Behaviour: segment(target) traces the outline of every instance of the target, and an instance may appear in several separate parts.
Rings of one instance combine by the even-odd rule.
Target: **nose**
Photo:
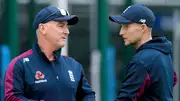
[[[70,28],[66,27],[64,33],[68,35],[69,35],[70,31],[69,33],[69,29]]]
[[[121,36],[125,34],[125,29],[122,27],[120,30],[119,35]]]

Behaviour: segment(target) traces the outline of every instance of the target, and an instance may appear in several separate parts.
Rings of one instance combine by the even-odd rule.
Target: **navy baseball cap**
[[[34,20],[33,25],[34,28],[37,29],[39,24],[42,23],[47,23],[49,21],[67,21],[68,23],[68,25],[73,25],[77,23],[78,21],[78,17],[75,15],[69,15],[69,12],[67,10],[63,9],[53,6],[49,6],[45,8],[38,12]]]
[[[143,5],[138,4],[134,4],[130,6],[125,9],[122,14],[113,16],[109,16],[109,18],[110,20],[119,24],[127,24],[134,23],[145,24],[150,27],[152,27],[155,21],[155,17],[152,11],[148,8]]]

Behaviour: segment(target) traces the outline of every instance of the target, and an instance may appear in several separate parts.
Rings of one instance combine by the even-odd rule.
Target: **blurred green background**
[[[73,57],[82,64],[87,78],[92,86],[99,83],[94,83],[91,69],[92,65],[92,52],[96,49],[100,51],[101,55],[105,57],[101,58],[101,66],[107,65],[106,57],[107,59],[115,58],[111,66],[113,72],[110,74],[105,70],[109,67],[105,66],[100,68],[99,76],[101,76],[101,82],[99,81],[100,90],[101,94],[97,96],[99,101],[99,97],[103,101],[112,101],[119,89],[122,81],[126,72],[126,66],[131,57],[134,53],[135,50],[131,47],[125,47],[122,39],[119,35],[120,25],[108,21],[108,15],[120,14],[125,8],[134,3],[144,4],[150,8],[154,13],[156,17],[156,22],[153,28],[153,35],[163,35],[167,37],[173,44],[173,59],[175,66],[175,70],[179,76],[179,70],[180,62],[179,64],[180,52],[180,43],[179,45],[180,39],[180,30],[180,0],[67,0],[67,8],[71,14],[75,14],[79,17],[79,21],[77,25],[70,27],[70,33],[68,41],[68,56]],[[57,0],[51,1],[53,0],[0,0],[0,45],[5,45],[9,47],[10,51],[10,57],[11,59],[29,49],[35,41],[35,31],[32,27],[32,23],[36,13],[41,9],[49,5],[56,5]],[[110,46],[114,47],[115,53],[115,57],[107,57],[106,52],[106,48]],[[178,84],[174,94],[174,101],[180,101],[179,92],[180,94],[179,84]],[[106,85],[109,81],[108,75],[114,75],[116,76],[111,78],[116,80],[111,82],[115,85]],[[108,98],[109,93],[111,93],[107,87],[114,89],[115,93],[112,97]],[[1,69],[1,85],[4,80],[2,78],[3,74]],[[0,58],[1,62],[4,58]],[[96,87],[94,89],[98,91]],[[60,2],[64,0],[60,0]],[[1,90],[3,87],[1,86]]]

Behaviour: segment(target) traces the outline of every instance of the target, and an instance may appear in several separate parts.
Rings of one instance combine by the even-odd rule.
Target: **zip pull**
[[[56,76],[56,79],[59,80],[59,78],[60,77]]]

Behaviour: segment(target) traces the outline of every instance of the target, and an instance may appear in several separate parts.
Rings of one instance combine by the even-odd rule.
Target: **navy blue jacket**
[[[164,37],[154,37],[153,39],[142,45],[136,50],[136,54],[135,54],[130,62],[127,66],[127,74],[123,82],[120,90],[116,99],[116,101],[173,101],[173,86],[176,84],[177,80],[176,73],[174,72],[172,60],[171,61],[172,45],[170,41],[169,41]]]
[[[24,53],[12,60],[8,67],[6,71],[5,82],[5,101],[95,101],[95,93],[91,88],[88,83],[88,82],[85,77],[83,71],[83,69],[80,63],[69,57],[62,56],[61,57],[60,52],[54,52],[54,56],[56,57],[56,60],[50,62],[46,57],[37,44],[35,44],[32,49]]]

